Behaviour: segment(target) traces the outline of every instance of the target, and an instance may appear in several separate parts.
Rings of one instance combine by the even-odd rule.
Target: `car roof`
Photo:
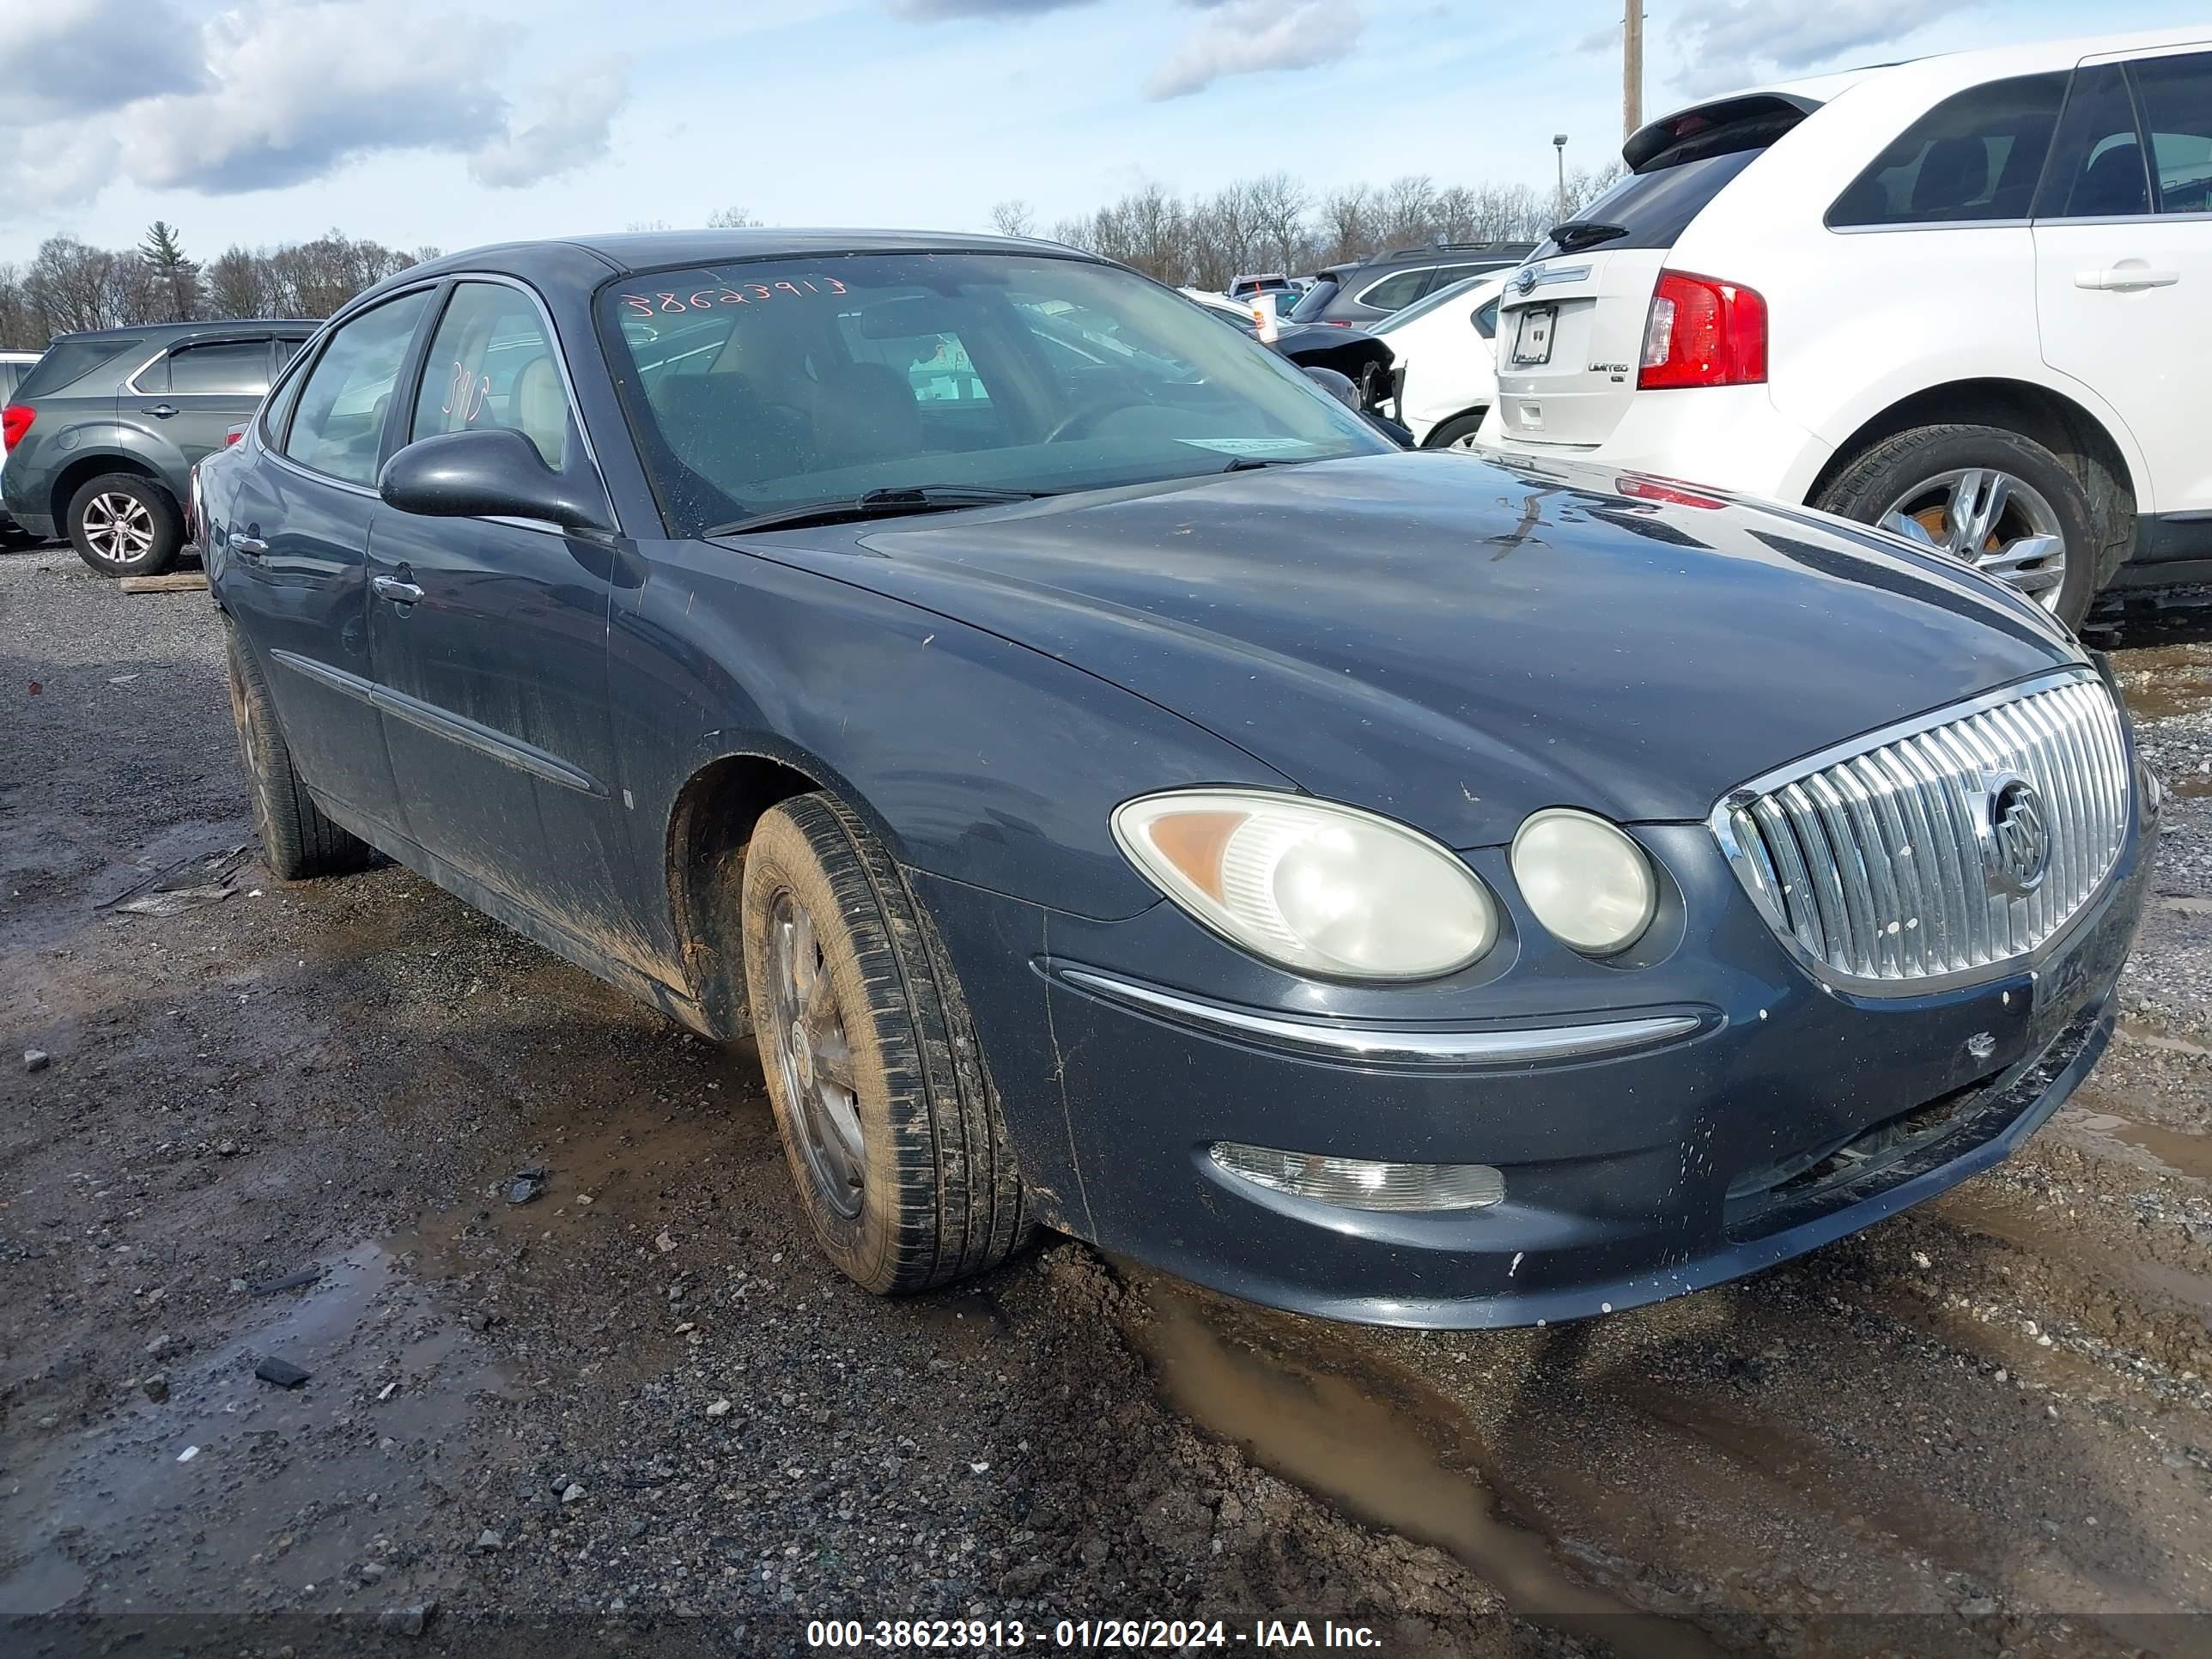
[[[2013,76],[2068,69],[2087,58],[2212,42],[2212,25],[2202,23],[2163,29],[2074,37],[1966,50],[1865,65],[1814,76],[1759,84],[1694,100],[1668,112],[1664,118],[1747,94],[1769,94],[1802,102],[1824,103],[1856,85],[1905,71],[1918,71],[1966,86]]]
[[[216,336],[265,332],[276,329],[311,333],[320,325],[317,320],[294,319],[247,319],[122,325],[97,330],[75,331],[54,335],[52,343],[99,339],[161,340],[198,335]]]
[[[462,270],[504,270],[519,276],[536,273],[580,251],[594,257],[612,275],[771,258],[882,252],[962,252],[1046,254],[1099,262],[1097,255],[1045,240],[966,233],[886,229],[756,227],[733,229],[653,231],[568,237],[490,245],[461,251],[411,268],[401,276],[409,280]]]

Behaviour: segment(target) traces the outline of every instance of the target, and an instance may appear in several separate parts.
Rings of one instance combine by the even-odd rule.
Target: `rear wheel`
[[[1421,446],[1425,448],[1471,448],[1486,414],[1486,410],[1476,410],[1440,423],[1431,430]]]
[[[285,882],[359,869],[373,856],[369,846],[328,818],[310,796],[294,766],[260,669],[234,629],[226,629],[231,705],[256,824],[270,874]]]
[[[185,542],[183,516],[175,501],[161,485],[138,474],[112,473],[91,479],[76,492],[65,513],[65,529],[80,557],[93,569],[107,575],[149,575],[161,573],[174,563]]]
[[[1033,1231],[1010,1146],[959,990],[934,933],[881,843],[848,807],[823,793],[787,799],[763,816],[746,850],[740,903],[748,996],[772,1105],[803,1207],[825,1253],[854,1282],[878,1294],[926,1290],[982,1272],[1003,1260]]]
[[[2083,481],[2057,455],[2030,438],[2001,428],[1941,424],[1911,429],[1871,445],[1842,469],[1814,504],[1826,510],[1873,524],[1950,555],[2013,586],[2072,626],[2081,623],[2100,584],[2108,538]]]

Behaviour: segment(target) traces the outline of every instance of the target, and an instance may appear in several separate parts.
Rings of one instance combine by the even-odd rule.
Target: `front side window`
[[[1244,461],[1299,461],[1389,452],[1388,441],[1280,358],[1174,293],[1127,272],[1088,261],[1019,254],[882,254],[752,262],[641,276],[612,284],[599,299],[603,334],[647,465],[677,534],[759,514],[848,501],[870,489],[961,485],[1048,494],[1200,476]]]
[[[139,380],[143,390],[165,389],[177,394],[225,394],[258,397],[267,391],[270,380],[269,342],[264,338],[189,346],[171,353],[165,365],[157,365]],[[160,381],[166,368],[165,387]]]
[[[1867,167],[1830,209],[1826,222],[1831,228],[2021,220],[2028,218],[2065,93],[2067,76],[2052,73],[1990,82],[1947,98],[1912,124]]]
[[[429,298],[429,290],[418,290],[384,303],[343,325],[332,336],[301,386],[283,453],[302,465],[343,480],[365,485],[374,483],[390,397],[410,343]]]
[[[2124,70],[2116,64],[2084,68],[2076,75],[2055,148],[2051,178],[2037,209],[2038,217],[2090,218],[2143,216],[2150,211],[2150,191],[2145,157]]]
[[[410,428],[411,439],[463,430],[497,428],[518,431],[530,440],[548,467],[558,470],[562,464],[571,425],[567,395],[554,345],[535,303],[522,291],[501,284],[465,281],[454,288],[428,354]]]
[[[2130,69],[2150,143],[2159,213],[2169,215],[2212,213],[2212,52],[2199,52],[2138,61]]]

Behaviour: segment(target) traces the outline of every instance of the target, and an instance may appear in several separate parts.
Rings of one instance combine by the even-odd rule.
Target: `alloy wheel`
[[[1881,528],[1945,552],[2014,587],[2047,610],[2057,611],[2066,574],[2067,550],[2058,515],[2050,501],[2031,484],[2014,474],[1988,468],[1960,468],[1937,474],[1902,492],[1877,520]]]
[[[113,491],[95,495],[85,506],[82,520],[86,543],[101,557],[118,564],[134,563],[149,556],[155,544],[155,528],[152,513],[143,501],[126,493]]]
[[[787,889],[775,895],[769,911],[772,1009],[764,1028],[802,1153],[822,1197],[841,1215],[851,1220],[860,1213],[866,1163],[866,1142],[859,1115],[854,1063],[844,1019],[811,917]]]

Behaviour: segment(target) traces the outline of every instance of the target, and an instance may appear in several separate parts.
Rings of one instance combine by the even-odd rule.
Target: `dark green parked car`
[[[172,566],[187,541],[185,508],[192,464],[224,446],[229,431],[255,411],[275,375],[314,330],[313,322],[252,320],[144,325],[59,336],[19,386],[0,416],[7,458],[0,474],[0,507],[33,536],[65,535],[88,566],[111,575],[154,574]]]

